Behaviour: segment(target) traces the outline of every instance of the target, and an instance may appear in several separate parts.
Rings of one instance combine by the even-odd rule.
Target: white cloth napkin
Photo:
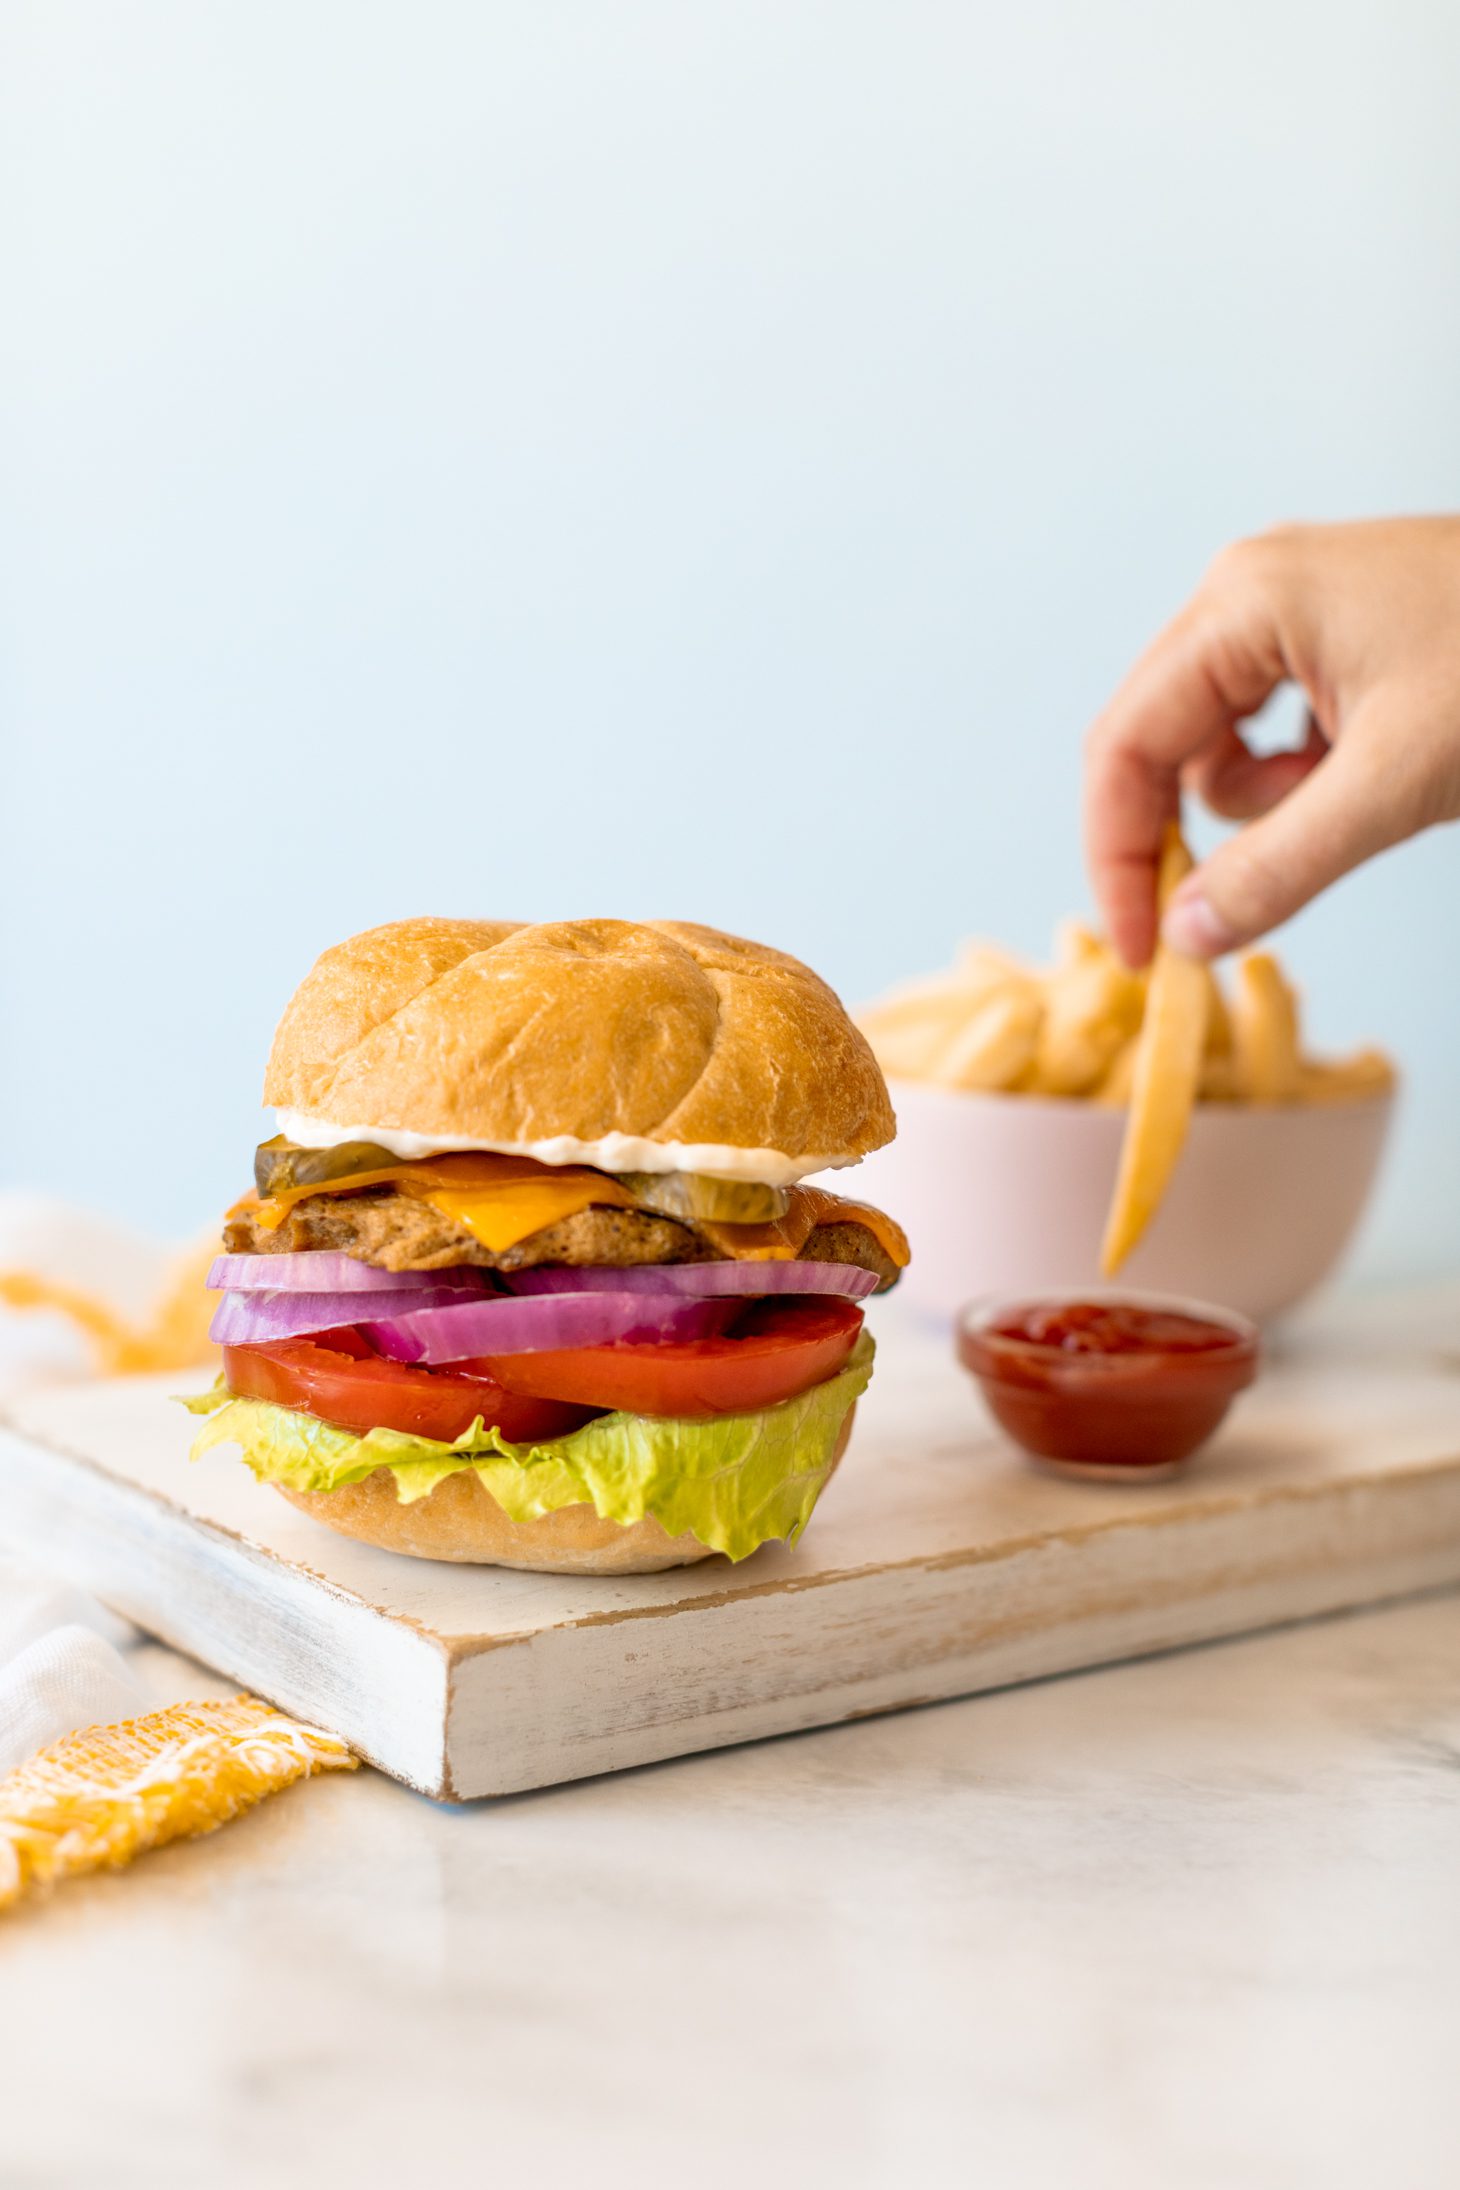
[[[117,1645],[135,1640],[138,1632],[78,1589],[40,1573],[6,1553],[0,1551],[0,1775],[12,1771],[38,1749],[79,1728],[131,1717],[148,1707],[144,1693]]]
[[[88,1594],[28,1565],[0,1544],[0,1776],[12,1770],[38,1749],[83,1726],[114,1722],[153,1707],[123,1652],[142,1641],[138,1630],[108,1612]],[[0,1268],[25,1269],[101,1296],[127,1315],[141,1315],[164,1281],[174,1249],[120,1229],[82,1210],[39,1194],[0,1193]],[[69,1381],[91,1373],[88,1353],[80,1338],[57,1317],[0,1312],[0,1395],[12,1395],[59,1379]]]
[[[147,1708],[143,1694],[119,1653],[89,1628],[67,1624],[36,1640],[0,1670],[0,1777],[15,1769],[40,1749],[79,1728],[134,1718]]]

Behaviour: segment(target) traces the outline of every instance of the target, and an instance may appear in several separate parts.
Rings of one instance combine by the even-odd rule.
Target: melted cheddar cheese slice
[[[292,1188],[264,1199],[245,1197],[239,1208],[247,1207],[264,1229],[276,1230],[297,1203],[318,1194],[348,1194],[387,1184],[433,1206],[469,1232],[487,1251],[500,1254],[540,1230],[593,1206],[635,1208],[634,1196],[611,1177],[580,1165],[553,1170],[525,1158],[470,1153],[402,1164],[354,1174],[328,1184]]]
[[[907,1265],[910,1249],[903,1229],[876,1207],[845,1198],[825,1190],[800,1186],[789,1189],[791,1206],[783,1218],[764,1224],[725,1224],[701,1221],[696,1228],[727,1258],[739,1260],[792,1260],[801,1254],[812,1232],[822,1224],[855,1224],[868,1231],[899,1270]]]
[[[291,1188],[262,1200],[250,1193],[235,1208],[248,1211],[265,1230],[276,1230],[296,1204],[314,1195],[341,1195],[385,1185],[428,1203],[463,1228],[490,1253],[503,1253],[535,1234],[590,1207],[639,1208],[632,1190],[610,1175],[582,1166],[546,1167],[529,1159],[485,1153],[467,1153],[401,1164],[352,1175],[326,1184]],[[819,1189],[798,1186],[789,1189],[790,1205],[785,1216],[768,1224],[715,1224],[703,1221],[694,1226],[722,1255],[734,1260],[786,1260],[798,1257],[816,1226],[832,1223],[859,1224],[872,1235],[898,1269],[907,1264],[909,1249],[901,1228],[879,1210]]]

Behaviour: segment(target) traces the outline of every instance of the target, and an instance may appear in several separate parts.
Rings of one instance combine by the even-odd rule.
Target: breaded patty
[[[248,1211],[229,1219],[222,1238],[229,1253],[260,1253],[329,1250],[344,1252],[389,1270],[427,1270],[468,1264],[513,1271],[545,1264],[634,1266],[724,1259],[695,1226],[653,1213],[594,1206],[546,1227],[499,1254],[484,1248],[466,1229],[429,1204],[385,1186],[355,1194],[315,1194],[295,1204],[277,1230],[264,1229]],[[874,1271],[884,1287],[896,1280],[897,1269],[865,1226],[842,1221],[816,1227],[801,1250],[801,1259],[848,1263]]]

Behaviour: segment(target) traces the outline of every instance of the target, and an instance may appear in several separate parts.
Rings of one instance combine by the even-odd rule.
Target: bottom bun
[[[331,1492],[303,1492],[278,1484],[272,1486],[291,1504],[341,1534],[405,1555],[461,1563],[482,1563],[548,1573],[599,1575],[648,1574],[716,1555],[689,1532],[671,1538],[652,1515],[628,1526],[600,1518],[592,1504],[571,1505],[524,1524],[512,1520],[469,1468],[444,1478],[425,1496],[407,1505],[398,1500],[391,1470],[380,1467],[359,1482]],[[851,1434],[855,1404],[841,1426],[830,1471],[835,1472]]]

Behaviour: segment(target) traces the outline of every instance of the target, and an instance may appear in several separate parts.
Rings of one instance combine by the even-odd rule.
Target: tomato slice
[[[395,1363],[377,1354],[357,1331],[347,1328],[296,1339],[223,1348],[224,1376],[229,1393],[291,1407],[356,1433],[381,1426],[450,1443],[479,1416],[511,1442],[543,1441],[568,1434],[604,1409],[670,1417],[699,1417],[771,1407],[831,1377],[850,1357],[862,1325],[862,1309],[843,1300],[794,1298],[753,1302],[738,1314],[731,1332],[690,1342],[621,1344],[475,1359],[436,1368]]]
[[[584,1406],[653,1416],[696,1417],[763,1409],[790,1398],[835,1374],[850,1356],[863,1323],[862,1309],[845,1300],[798,1297],[760,1300],[749,1304],[726,1333],[694,1341],[626,1343],[478,1358],[455,1366],[487,1374],[507,1392],[523,1397],[575,1401]]]
[[[508,1392],[487,1373],[464,1365],[430,1370],[389,1361],[375,1353],[353,1330],[324,1332],[316,1338],[224,1347],[224,1379],[230,1393],[301,1410],[339,1427],[361,1433],[380,1426],[449,1443],[467,1430],[478,1415],[511,1442],[543,1441],[568,1434],[592,1417],[593,1407]]]

